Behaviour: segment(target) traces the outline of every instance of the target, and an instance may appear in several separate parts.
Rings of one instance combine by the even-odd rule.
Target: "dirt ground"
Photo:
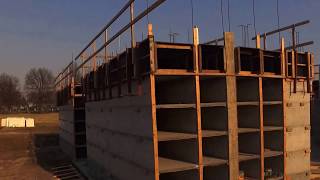
[[[52,173],[50,172],[51,168],[70,162],[67,157],[63,154],[59,148],[58,131],[58,113],[51,113],[49,114],[26,114],[0,115],[0,119],[6,117],[29,117],[35,119],[35,128],[4,128],[0,129],[0,180],[34,180],[53,179]]]

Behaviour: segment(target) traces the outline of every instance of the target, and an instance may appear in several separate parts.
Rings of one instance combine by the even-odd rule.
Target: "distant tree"
[[[25,87],[24,87],[26,94],[28,103],[30,103],[35,107],[36,107],[37,111],[45,111],[49,109],[47,108],[54,106],[55,102],[54,89],[54,79],[53,75],[51,71],[45,68],[33,68],[26,74],[25,79]]]
[[[3,74],[0,74],[0,111],[5,112],[12,111],[14,107],[17,109],[19,108],[22,102],[22,94],[19,88],[19,81],[17,77],[9,75],[5,73],[1,73]]]

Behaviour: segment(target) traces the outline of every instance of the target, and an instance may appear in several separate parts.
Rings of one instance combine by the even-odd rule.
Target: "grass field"
[[[58,133],[59,121],[58,113],[47,113],[45,114],[0,114],[0,120],[1,118],[12,117],[17,117],[34,118],[35,122],[35,128],[34,128],[31,130],[35,133]],[[18,130],[20,131],[23,129],[18,129],[6,128],[5,131],[14,131]]]
[[[4,128],[0,129],[0,180],[10,180],[15,179],[19,180],[52,179],[52,175],[50,171],[51,168],[69,161],[67,157],[62,153],[59,147],[58,128],[58,113],[50,113],[48,114],[0,114],[0,118],[11,117],[26,117],[35,119],[35,128]]]

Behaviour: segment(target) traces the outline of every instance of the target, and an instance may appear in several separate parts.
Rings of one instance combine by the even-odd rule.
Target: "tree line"
[[[52,72],[46,68],[31,68],[25,76],[23,87],[22,85],[17,77],[4,73],[0,73],[0,113],[6,113],[27,112],[25,113],[34,112],[44,112],[55,111],[55,100],[54,81],[54,77]]]

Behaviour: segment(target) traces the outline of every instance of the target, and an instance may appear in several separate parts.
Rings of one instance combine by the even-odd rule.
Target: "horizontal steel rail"
[[[59,75],[63,75],[73,63],[73,61],[71,61],[62,71],[58,74],[54,80],[54,82],[58,80],[57,79],[61,76]]]
[[[102,29],[89,43],[75,58],[75,60],[79,59],[80,56],[94,43],[94,41],[98,39],[112,24],[126,11],[135,0],[129,0],[121,10],[112,18],[106,26],[102,28]]]
[[[159,6],[164,2],[167,0],[157,0],[157,1],[144,11],[140,14],[131,22],[125,26],[117,33],[112,37],[105,43],[95,52],[92,54],[82,63],[74,70],[77,71],[89,61],[101,51],[112,42],[133,25],[139,21]]]
[[[268,36],[284,31],[297,27],[305,25],[310,23],[310,20],[306,20],[306,21],[299,22],[285,27],[278,29],[265,33],[260,34],[261,39],[262,38],[266,36]],[[253,37],[252,40],[256,40],[256,37]]]
[[[206,45],[210,45],[211,44],[220,42],[224,41],[224,40],[223,36],[222,38],[218,38],[204,43]]]
[[[307,41],[309,42],[299,43],[301,44],[296,44],[295,48],[299,48],[311,45],[315,44],[314,43],[314,41]],[[293,46],[289,46],[284,48],[286,49],[284,50],[289,50],[293,49]],[[277,49],[274,51],[279,51],[282,49]]]
[[[97,50],[87,58],[78,66],[73,70],[76,72],[81,68],[89,61],[105,48],[107,46],[116,39],[122,34],[130,28],[130,27],[138,22],[147,15],[158,7],[167,0],[158,0],[155,2],[141,13],[119,31],[106,42]],[[119,17],[116,16],[120,16],[126,9],[130,7],[130,5],[133,1],[134,0],[130,0],[108,24],[87,46],[84,50],[82,50],[80,54],[74,59],[77,60],[88,47],[90,47],[93,42]],[[66,78],[73,73],[71,72],[69,72],[59,80],[55,83],[55,87],[57,85]],[[60,73],[59,75],[63,74],[64,73]],[[59,76],[58,77],[56,78],[57,80]]]

